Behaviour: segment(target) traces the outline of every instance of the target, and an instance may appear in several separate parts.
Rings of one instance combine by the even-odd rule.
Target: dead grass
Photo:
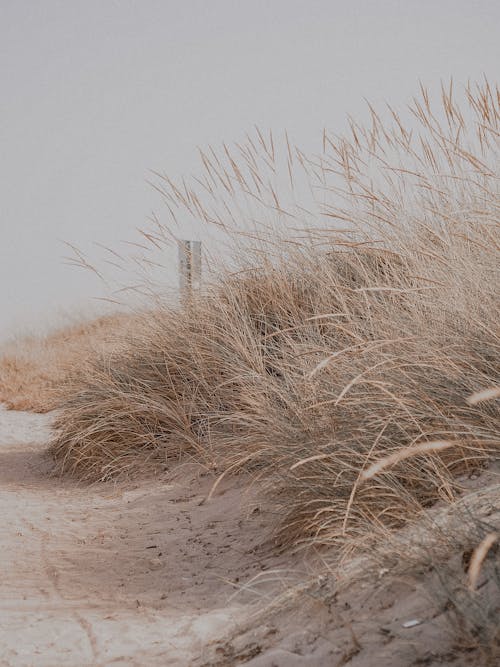
[[[171,215],[203,220],[224,234],[231,251],[226,262],[212,261],[212,279],[180,309],[151,302],[150,310],[123,323],[115,320],[57,334],[42,342],[27,341],[24,352],[3,354],[0,399],[19,409],[59,409],[51,450],[59,471],[93,481],[163,469],[178,461],[193,460],[215,473],[212,498],[224,476],[245,468],[272,500],[277,519],[276,540],[279,545],[335,547],[330,584],[379,574],[404,572],[429,591],[450,629],[455,650],[466,651],[477,664],[495,664],[498,659],[498,614],[500,595],[498,568],[498,485],[463,497],[469,472],[482,473],[499,454],[499,263],[500,103],[498,92],[486,83],[465,91],[459,106],[450,85],[434,105],[424,88],[412,104],[413,123],[409,127],[390,109],[392,122],[383,124],[374,109],[367,129],[352,121],[350,137],[324,136],[322,155],[307,157],[286,138],[282,145],[259,132],[240,145],[202,154],[203,174],[178,184],[166,179],[159,183]],[[169,234],[160,225],[143,236],[157,249]],[[363,550],[370,558],[352,559]]]
[[[166,179],[161,185],[173,217],[178,210],[223,229],[233,247],[229,265],[219,265],[218,277],[182,309],[160,307],[138,319],[120,354],[91,358],[87,371],[66,384],[52,450],[61,471],[96,480],[137,473],[146,466],[163,466],[190,457],[223,475],[244,466],[267,486],[281,520],[277,537],[281,543],[331,544],[369,535],[374,526],[395,527],[437,501],[452,502],[461,486],[456,477],[498,456],[499,248],[499,93],[486,84],[465,92],[465,102],[458,106],[451,89],[443,90],[440,104],[432,106],[425,89],[411,107],[417,127],[407,128],[394,112],[392,125],[384,126],[374,109],[368,130],[352,122],[352,137],[335,138],[325,135],[323,155],[309,159],[287,141],[281,158],[272,136],[249,138],[247,144],[202,156],[205,174],[179,186]],[[306,210],[298,199],[304,174],[316,208]],[[391,463],[369,474],[384,458]],[[147,232],[156,245],[162,233]],[[296,168],[303,176],[297,186],[293,178]]]
[[[32,336],[13,341],[2,346],[0,350],[0,400],[10,409],[45,413],[55,408],[66,390],[66,379],[69,373],[73,374],[85,364],[87,359],[105,348],[115,348],[123,338],[124,331],[133,321],[130,316],[114,315],[62,327],[42,338]]]

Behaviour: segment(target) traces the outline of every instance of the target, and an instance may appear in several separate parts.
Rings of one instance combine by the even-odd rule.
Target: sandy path
[[[246,518],[242,513],[238,486],[223,488],[215,503],[199,504],[213,480],[192,476],[188,481],[169,483],[152,480],[133,486],[103,484],[89,487],[51,477],[45,444],[50,432],[50,417],[0,409],[0,501],[2,509],[0,540],[1,566],[0,595],[0,664],[12,667],[46,667],[100,665],[187,665],[204,653],[205,647],[242,617],[241,601],[227,602],[239,582],[277,564],[272,557],[263,555],[258,549],[265,519],[258,510]]]

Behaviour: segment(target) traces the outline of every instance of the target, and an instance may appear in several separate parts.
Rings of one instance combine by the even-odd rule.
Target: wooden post
[[[190,302],[193,292],[199,289],[201,284],[201,241],[180,240],[178,243],[179,269],[179,287],[181,304],[186,305]]]

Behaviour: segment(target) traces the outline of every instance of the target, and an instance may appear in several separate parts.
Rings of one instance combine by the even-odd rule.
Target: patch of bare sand
[[[184,467],[172,481],[145,480],[138,484],[102,484],[89,487],[50,476],[51,463],[45,453],[45,442],[50,430],[50,417],[0,410],[0,479],[2,576],[0,582],[0,664],[12,667],[46,667],[96,665],[189,665],[213,641],[243,620],[247,603],[256,597],[247,593],[231,598],[243,582],[264,571],[280,569],[282,561],[261,546],[263,537],[273,518],[257,506],[245,514],[242,507],[241,481],[223,482],[210,503],[203,502],[214,480]],[[270,576],[274,586],[279,575]]]

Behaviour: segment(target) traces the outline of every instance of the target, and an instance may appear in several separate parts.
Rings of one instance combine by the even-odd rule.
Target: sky
[[[144,226],[153,213],[162,219],[165,204],[149,183],[153,170],[178,178],[197,170],[199,162],[197,148],[241,140],[254,125],[279,132],[286,129],[305,150],[318,150],[323,128],[342,133],[348,114],[363,118],[365,99],[404,107],[418,90],[419,80],[432,87],[452,76],[457,86],[484,76],[497,81],[500,58],[500,2],[491,0],[157,0],[0,0],[0,338],[54,326],[65,315],[91,313],[109,293],[93,273],[67,265],[67,241],[93,257],[98,244],[120,248],[125,240],[136,240],[135,228]],[[166,284],[176,280],[175,254],[167,257]]]

